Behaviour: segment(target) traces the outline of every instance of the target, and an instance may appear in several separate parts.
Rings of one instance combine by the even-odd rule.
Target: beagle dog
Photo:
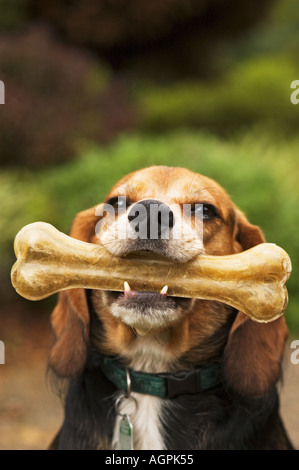
[[[271,323],[257,323],[228,305],[213,301],[167,296],[167,286],[161,285],[161,292],[137,292],[125,282],[124,292],[72,289],[61,292],[51,320],[57,338],[50,355],[50,367],[58,377],[69,379],[64,401],[64,421],[51,447],[57,449],[124,449],[147,450],[246,449],[293,449],[280,417],[277,385],[281,377],[281,363],[288,331],[283,317]],[[79,213],[74,220],[70,235],[76,239],[100,245],[119,258],[144,252],[147,257],[163,256],[180,264],[200,254],[225,255],[241,252],[265,241],[261,229],[249,223],[221,186],[209,178],[183,168],[154,166],[126,175],[111,189],[103,205]],[[158,204],[168,217],[151,218],[151,208]],[[147,225],[142,237],[137,229],[144,221]],[[151,224],[156,230],[156,236],[151,236]],[[186,204],[188,211],[181,209]]]

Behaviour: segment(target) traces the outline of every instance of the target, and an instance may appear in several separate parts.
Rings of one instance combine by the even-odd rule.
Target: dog
[[[167,286],[161,285],[161,293],[134,291],[134,286],[125,282],[124,292],[72,289],[61,292],[52,316],[52,325],[57,339],[50,353],[49,364],[57,377],[69,379],[64,402],[64,421],[51,446],[52,449],[124,449],[147,450],[254,449],[293,449],[280,415],[277,385],[281,378],[281,364],[288,332],[284,317],[269,323],[257,323],[232,307],[215,301],[167,296]],[[163,257],[180,264],[202,254],[223,255],[239,253],[265,241],[262,229],[251,224],[222,187],[212,179],[183,168],[160,166],[153,166],[136,171],[124,177],[111,189],[103,205],[80,212],[74,220],[69,234],[76,239],[102,245],[112,254],[120,258],[144,252],[147,257]],[[150,206],[156,204],[168,214],[164,222],[158,221],[157,237],[150,237]],[[136,204],[143,208],[141,220],[148,222],[145,236],[127,236],[136,232]],[[181,230],[180,237],[171,236],[179,226]],[[182,205],[189,206],[189,212],[182,213]]]

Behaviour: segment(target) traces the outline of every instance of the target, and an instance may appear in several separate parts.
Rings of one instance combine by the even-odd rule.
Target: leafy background
[[[16,294],[10,284],[10,270],[14,261],[13,242],[15,235],[24,225],[39,220],[51,223],[67,233],[75,213],[100,202],[114,182],[132,170],[155,164],[187,167],[216,179],[253,223],[261,226],[268,240],[281,246],[292,256],[293,272],[288,283],[289,301],[286,317],[292,337],[299,333],[299,236],[299,170],[298,147],[299,105],[290,104],[291,82],[299,79],[299,10],[296,0],[261,0],[244,3],[234,0],[185,0],[150,0],[93,0],[70,2],[66,0],[0,0],[0,78],[5,84],[5,105],[0,106],[0,268],[0,338],[4,337],[6,319],[18,317],[10,330],[16,332],[11,344],[22,344],[25,322],[38,332],[42,313],[47,323],[56,297],[36,303],[26,301]],[[20,446],[26,447],[27,426]],[[38,439],[35,435],[27,446],[35,446]]]

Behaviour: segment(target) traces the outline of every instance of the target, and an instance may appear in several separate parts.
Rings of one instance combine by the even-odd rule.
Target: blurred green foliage
[[[175,129],[198,129],[229,137],[256,127],[286,136],[296,135],[299,123],[299,107],[290,104],[291,82],[299,77],[299,20],[295,0],[279,0],[272,12],[271,20],[255,27],[251,32],[233,43],[224,40],[213,47],[213,73],[199,73],[191,79],[178,79],[176,75],[163,81],[146,79],[137,73],[112,70],[93,53],[61,42],[61,37],[54,34],[43,25],[32,25],[17,33],[2,33],[0,44],[0,79],[6,83],[6,99],[5,112],[0,113],[0,164],[10,166],[14,164],[36,167],[56,164],[76,157],[83,142],[107,143],[124,130],[161,133]],[[25,6],[27,0],[0,0],[4,14],[17,20]],[[45,6],[51,10],[51,4]]]
[[[14,30],[21,27],[27,22],[29,17],[28,6],[28,0],[0,0],[0,9],[1,13],[0,18],[0,29],[5,30]]]
[[[299,63],[282,56],[275,57],[253,57],[235,65],[217,81],[205,83],[201,81],[183,82],[165,85],[149,84],[140,86],[138,97],[142,126],[152,131],[163,131],[167,129],[183,127],[189,127],[205,129],[227,136],[246,129],[250,126],[261,126],[286,134],[293,134],[297,132],[299,123],[299,116],[298,107],[290,105],[291,83],[299,74]]]
[[[173,81],[169,83],[158,83],[154,81],[140,82],[135,91],[141,118],[141,127],[145,130],[160,132],[171,129],[191,127],[209,130],[223,136],[230,136],[241,131],[247,130],[249,126],[260,126],[282,134],[297,134],[299,123],[299,107],[290,106],[291,82],[299,77],[299,13],[297,1],[292,0],[279,0],[272,11],[270,20],[260,25],[233,44],[222,42],[215,54],[214,74],[209,76],[209,80],[204,80],[200,77],[190,80]]]
[[[0,230],[2,241],[0,256],[1,260],[2,287],[9,284],[7,277],[7,271],[14,259],[12,251],[13,239],[18,230],[26,224],[39,220],[54,224],[58,229],[67,232],[76,212],[92,206],[102,201],[114,182],[129,172],[142,167],[154,164],[186,167],[216,179],[228,192],[234,201],[246,214],[251,222],[261,226],[269,242],[274,242],[281,246],[290,254],[293,264],[293,273],[288,284],[290,300],[287,316],[288,325],[295,331],[299,331],[299,292],[297,286],[299,274],[299,238],[297,232],[299,224],[299,162],[297,156],[299,138],[288,141],[276,140],[271,134],[250,132],[237,139],[225,141],[209,134],[187,131],[151,137],[145,135],[123,136],[106,149],[95,147],[87,151],[77,160],[50,170],[29,173],[7,170],[0,175],[0,195],[2,203],[0,225]]]

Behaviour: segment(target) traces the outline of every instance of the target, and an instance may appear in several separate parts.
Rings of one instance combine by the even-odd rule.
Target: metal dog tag
[[[133,450],[133,428],[129,415],[125,414],[120,421],[119,432],[118,449],[121,450]]]

